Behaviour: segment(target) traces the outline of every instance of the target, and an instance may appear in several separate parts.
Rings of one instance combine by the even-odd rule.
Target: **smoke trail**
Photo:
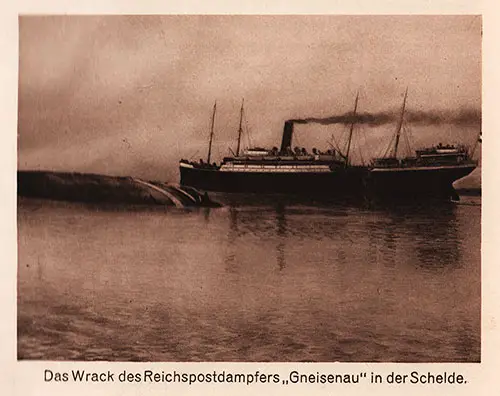
[[[459,110],[427,111],[422,111],[408,110],[405,112],[404,119],[407,123],[417,125],[438,125],[447,124],[461,126],[475,126],[481,124],[481,111],[477,109],[464,108]],[[398,111],[387,111],[389,112],[365,113],[359,113],[355,115],[353,113],[349,113],[321,118],[311,117],[300,119],[292,119],[287,121],[299,124],[304,124],[315,123],[323,125],[340,124],[349,124],[353,123],[360,124],[365,124],[371,126],[378,126],[396,122],[399,116]]]
[[[326,118],[318,118],[312,117],[301,119],[296,119],[288,120],[294,123],[302,124],[315,123],[323,125],[338,124],[347,124],[356,123],[372,125],[374,126],[381,125],[392,122],[394,119],[394,115],[391,113],[359,113],[355,115],[352,113],[347,113],[342,115],[325,117]]]
[[[410,123],[424,125],[431,125],[446,124],[464,126],[472,126],[481,124],[481,112],[476,109],[462,109],[455,111],[439,111],[441,112],[433,111],[409,111],[405,116],[405,120]]]

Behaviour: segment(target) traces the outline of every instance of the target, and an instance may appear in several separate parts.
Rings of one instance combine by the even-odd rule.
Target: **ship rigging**
[[[335,144],[336,148],[323,151],[313,148],[312,153],[303,148],[296,147],[291,149],[295,123],[321,122],[325,119],[285,120],[280,148],[265,149],[260,147],[241,149],[244,113],[244,100],[240,107],[236,152],[231,156],[224,157],[220,164],[210,164],[216,112],[216,103],[212,112],[207,163],[180,160],[181,184],[209,191],[263,193],[276,193],[321,194],[333,197],[361,197],[371,194],[393,198],[398,197],[432,197],[447,198],[455,196],[452,183],[456,180],[472,172],[478,164],[472,159],[468,148],[462,145],[439,145],[416,150],[414,155],[398,158],[398,153],[403,125],[408,93],[406,89],[395,133],[383,157],[373,158],[368,165],[352,165],[352,145],[359,101],[359,94],[356,95],[353,111],[341,119],[350,121],[349,130],[345,151]],[[408,136],[404,135],[409,149]]]

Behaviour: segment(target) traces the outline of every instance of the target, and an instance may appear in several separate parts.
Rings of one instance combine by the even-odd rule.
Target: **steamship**
[[[357,97],[352,115],[347,144],[347,148],[343,152],[339,148],[320,151],[314,148],[311,153],[302,148],[292,149],[292,140],[295,120],[289,120],[285,122],[280,148],[265,149],[257,147],[240,151],[242,130],[243,103],[241,109],[236,153],[223,159],[220,164],[210,162],[216,110],[215,104],[213,110],[207,161],[200,160],[196,162],[181,159],[180,164],[180,184],[204,191],[235,193],[279,193],[336,198],[356,198],[377,197],[393,199],[400,198],[418,198],[459,199],[453,187],[453,182],[471,173],[477,166],[477,162],[473,160],[469,148],[463,145],[439,145],[418,150],[410,157],[398,158],[398,152],[407,95],[406,91],[396,131],[384,157],[372,159],[368,165],[353,165],[350,159],[351,144],[358,101]]]

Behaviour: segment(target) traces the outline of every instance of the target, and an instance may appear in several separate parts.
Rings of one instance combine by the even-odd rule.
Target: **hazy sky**
[[[432,125],[412,125],[411,130],[416,145],[450,141],[471,144],[479,129],[481,102],[481,18],[477,16],[116,16],[41,17],[20,17],[19,169],[45,169],[90,172],[170,180],[177,179],[177,162],[181,157],[206,157],[210,118],[214,100],[218,107],[214,153],[217,160],[228,153],[228,147],[235,147],[241,98],[245,98],[246,117],[252,143],[266,146],[279,145],[284,121],[291,118],[326,117],[351,111],[359,90],[359,111],[370,113],[397,109],[408,86],[408,110],[448,115],[448,121]],[[358,144],[362,149],[358,159],[375,155],[388,144],[395,126],[385,125],[374,128],[366,126],[360,129]],[[323,148],[333,132],[339,140],[345,127],[309,125],[296,127],[295,144]],[[477,119],[457,125],[452,118],[465,112],[478,115]]]

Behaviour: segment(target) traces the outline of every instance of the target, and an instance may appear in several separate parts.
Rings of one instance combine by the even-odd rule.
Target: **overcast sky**
[[[252,143],[263,146],[279,145],[284,121],[291,118],[325,117],[351,112],[357,91],[360,95],[359,111],[372,113],[397,110],[407,86],[409,111],[447,115],[445,122],[410,126],[415,145],[452,141],[472,144],[479,129],[481,102],[481,18],[477,16],[108,16],[99,17],[79,16],[38,17],[20,17],[19,116],[19,168],[90,172],[170,180],[177,179],[177,161],[181,158],[206,157],[210,118],[213,104],[217,100],[215,159],[219,159],[235,146],[241,98],[245,98],[246,117]],[[389,142],[395,126],[361,127],[358,138],[358,160],[378,154]],[[332,133],[340,139],[345,126],[297,126],[294,143],[309,147],[326,147]],[[461,114],[472,114],[472,119],[457,123]]]

